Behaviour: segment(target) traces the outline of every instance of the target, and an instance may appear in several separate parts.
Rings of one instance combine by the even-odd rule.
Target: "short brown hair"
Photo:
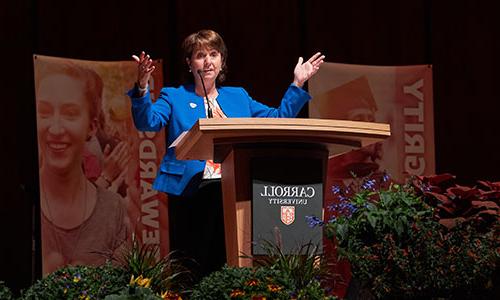
[[[227,68],[226,64],[227,54],[227,48],[221,36],[216,32],[212,30],[205,29],[191,34],[183,40],[182,48],[184,53],[184,57],[190,59],[194,51],[200,48],[208,47],[216,50],[221,53],[222,64],[220,72],[217,79],[220,83],[225,80]]]

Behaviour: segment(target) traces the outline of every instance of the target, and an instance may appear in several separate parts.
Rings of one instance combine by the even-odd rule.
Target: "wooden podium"
[[[339,120],[268,118],[228,118],[226,119],[201,119],[187,132],[179,137],[174,143],[177,158],[183,160],[204,160],[211,159],[222,164],[222,178],[223,200],[227,264],[233,266],[248,266],[252,264],[250,259],[241,258],[241,254],[251,254],[252,232],[252,208],[251,204],[252,194],[251,176],[253,160],[265,162],[259,167],[266,173],[266,164],[283,158],[293,164],[297,161],[301,167],[311,165],[307,163],[300,165],[306,159],[318,160],[321,169],[314,174],[325,184],[328,157],[337,155],[381,141],[390,136],[390,128],[388,124]],[[271,171],[273,166],[268,166]]]

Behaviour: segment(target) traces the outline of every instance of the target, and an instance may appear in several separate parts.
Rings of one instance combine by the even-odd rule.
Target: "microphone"
[[[200,78],[205,95],[205,96],[207,100],[207,117],[209,118],[213,118],[213,115],[210,101],[208,97],[208,96],[204,83],[203,77],[202,75],[203,71],[200,69],[198,69],[197,72]]]

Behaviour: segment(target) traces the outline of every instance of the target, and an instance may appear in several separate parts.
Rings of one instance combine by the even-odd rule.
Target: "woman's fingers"
[[[149,58],[149,55],[143,64],[142,63],[143,69],[146,72],[150,72],[152,65],[153,67],[153,63],[152,59]]]
[[[129,150],[126,144],[124,142],[123,146],[124,145],[120,150],[117,156],[118,157],[118,161],[123,161],[128,155],[129,157]]]
[[[302,65],[303,61],[303,58],[301,57],[298,58],[297,66],[298,66]]]
[[[323,55],[322,55],[312,62],[313,66],[317,66],[321,65],[324,61],[325,56]]]
[[[137,83],[138,81],[140,88],[144,88],[146,87],[152,72],[155,70],[154,62],[153,61],[148,54],[147,54],[143,51],[138,55],[140,56],[134,55],[132,55],[132,59],[138,64]]]
[[[116,161],[120,161],[123,157],[128,151],[128,149],[127,145],[125,141],[121,141],[121,142],[117,144],[117,146],[113,150],[113,154],[116,160]]]
[[[127,155],[123,157],[119,164],[120,164],[120,168],[122,169],[126,168],[126,167],[131,159],[131,156],[127,154]]]
[[[321,54],[322,53],[318,52],[312,56],[308,61],[308,62],[312,63],[314,61],[319,57],[320,57]]]
[[[134,55],[132,55],[132,58],[138,63],[142,63],[146,55],[144,51],[143,51],[138,55],[140,56]]]
[[[143,60],[142,59],[139,63],[139,71],[141,75],[145,75],[149,73],[152,73],[155,69],[154,63],[152,59],[151,59],[149,55],[146,55]]]
[[[108,144],[106,144],[105,149],[104,147],[103,154],[106,156],[108,156],[111,150],[111,146]]]
[[[118,154],[121,149],[123,148],[124,142],[125,141],[120,141],[114,148],[112,152],[113,156],[114,155]]]
[[[319,67],[324,61],[325,56],[323,54],[322,56],[320,52],[318,52],[312,56],[308,61],[312,65],[315,70],[319,69]]]
[[[149,55],[148,55],[143,51],[142,51],[139,56],[135,55],[132,55],[132,59],[139,64],[140,67],[144,67],[142,66],[148,67],[152,62],[152,60]]]
[[[122,140],[115,148],[116,152],[115,155],[114,160],[120,169],[122,169],[126,166],[129,161],[131,157],[129,153],[129,148],[127,143],[123,141]]]

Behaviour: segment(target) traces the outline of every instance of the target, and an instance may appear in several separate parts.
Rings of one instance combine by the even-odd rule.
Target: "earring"
[[[190,67],[188,71],[191,73],[192,71]]]

